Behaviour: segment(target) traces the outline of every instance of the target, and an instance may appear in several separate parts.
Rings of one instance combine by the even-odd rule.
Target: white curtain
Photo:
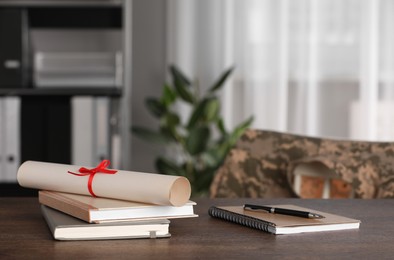
[[[324,136],[370,140],[394,140],[394,0],[168,0],[167,40],[168,63],[175,63],[190,77],[199,79],[201,86],[207,86],[227,68],[235,64],[236,70],[222,92],[222,112],[228,127],[232,127],[245,118],[255,115],[254,128],[277,130],[316,136]]]

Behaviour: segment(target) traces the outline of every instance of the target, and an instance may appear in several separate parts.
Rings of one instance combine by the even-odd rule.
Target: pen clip
[[[253,211],[262,211],[268,213],[270,213],[271,212],[269,207],[261,206],[259,205],[245,204],[243,207],[244,210]]]

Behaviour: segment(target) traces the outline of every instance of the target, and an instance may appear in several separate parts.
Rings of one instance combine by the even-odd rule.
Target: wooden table
[[[236,259],[240,258],[251,259],[321,259],[329,258],[366,259],[394,259],[394,200],[311,200],[289,199],[264,200],[242,199],[220,199],[212,200],[206,199],[196,200],[198,204],[195,209],[198,218],[172,220],[170,228],[172,238],[152,239],[118,240],[96,241],[54,241],[40,212],[37,198],[0,198],[0,259],[154,259]],[[350,230],[288,235],[274,235],[209,217],[207,211],[210,205],[237,205],[245,203],[260,203],[268,204],[289,203],[360,219],[362,222],[359,230]]]

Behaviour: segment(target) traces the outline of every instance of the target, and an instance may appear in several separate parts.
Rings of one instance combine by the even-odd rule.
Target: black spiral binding
[[[275,224],[270,222],[264,221],[263,220],[248,216],[229,211],[213,206],[209,208],[208,213],[210,216],[218,218],[235,223],[249,227],[267,232],[274,233],[275,231]]]

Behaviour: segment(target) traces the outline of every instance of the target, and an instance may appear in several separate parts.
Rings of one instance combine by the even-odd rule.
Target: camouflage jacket
[[[228,155],[223,164],[216,173],[210,189],[211,197],[248,197],[255,198],[290,197],[298,197],[292,187],[293,170],[298,164],[303,163],[317,162],[322,164],[334,173],[336,177],[347,183],[352,190],[352,198],[394,198],[394,142],[375,142],[340,140],[324,138],[319,138],[269,131],[249,129],[243,135]]]

